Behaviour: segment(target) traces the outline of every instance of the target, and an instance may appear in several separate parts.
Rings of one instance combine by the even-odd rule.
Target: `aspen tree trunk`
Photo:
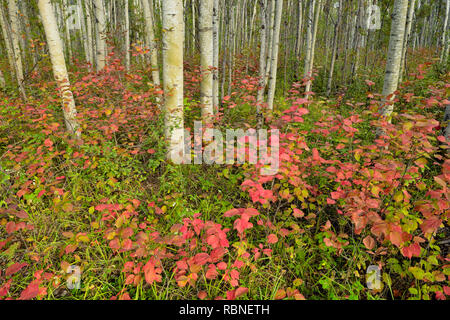
[[[276,0],[269,0],[271,1],[270,6],[270,11],[268,11],[269,22],[268,35],[268,39],[267,37],[268,43],[267,48],[266,65],[265,86],[267,85],[271,69],[272,56],[273,38],[274,31],[275,17],[275,8]]]
[[[268,111],[271,112],[273,111],[273,104],[277,79],[278,56],[279,48],[279,39],[280,33],[281,21],[283,6],[283,1],[276,1],[276,11],[275,26],[273,36],[271,59],[271,68],[269,81],[268,102]]]
[[[87,37],[86,41],[86,45],[88,49],[88,62],[91,66],[92,67],[94,63],[94,59],[95,55],[94,48],[92,24],[91,10],[92,6],[90,4],[90,0],[84,0],[84,4],[86,20],[86,33]]]
[[[393,111],[393,105],[391,101],[394,97],[394,93],[397,89],[399,77],[400,68],[405,32],[406,19],[408,4],[408,0],[395,0],[393,12],[388,53],[387,58],[385,76],[382,94],[385,100],[384,105],[381,111],[381,115],[390,121],[389,117]],[[380,129],[378,132],[381,133]]]
[[[314,14],[315,0],[310,0],[309,7],[309,13],[307,19],[307,27],[306,48],[306,52],[304,70],[304,76],[305,78],[309,78],[311,77],[310,70],[312,45],[313,36]],[[305,92],[309,91],[305,89]],[[308,82],[309,84],[309,79]]]
[[[305,92],[307,92],[311,91],[312,82],[311,80],[313,69],[314,64],[315,48],[316,40],[317,36],[318,22],[320,17],[321,7],[321,0],[318,0],[315,10],[315,11],[312,36],[311,45],[309,56],[309,62],[308,66],[309,68],[308,72],[309,76],[310,79],[308,81],[306,85]]]
[[[64,32],[66,43],[66,47],[69,63],[71,62],[73,58],[72,49],[72,45],[70,33],[69,24],[68,14],[67,12],[68,2],[69,1],[65,0],[59,5],[61,5],[62,13],[64,24]]]
[[[97,52],[96,57],[96,71],[98,72],[104,69],[106,65],[107,47],[106,40],[106,26],[105,13],[104,9],[103,0],[94,0],[95,11],[96,23],[96,48]]]
[[[234,66],[234,62],[236,46],[236,30],[235,26],[236,20],[236,4],[232,4],[230,9],[231,21],[229,25],[229,34],[230,32],[228,47],[229,45],[228,54],[228,61],[229,65],[228,72],[228,84],[227,93],[230,97],[232,88],[232,82]]]
[[[3,90],[5,88],[6,84],[4,76],[2,71],[0,69],[0,86]]]
[[[17,73],[15,64],[14,51],[13,49],[11,36],[6,21],[6,16],[2,5],[0,5],[0,23],[7,53],[10,68],[11,72],[11,80],[17,79]]]
[[[296,58],[295,65],[295,72],[298,72],[298,68],[300,60],[301,54],[302,35],[303,31],[303,9],[302,5],[304,1],[300,0],[298,2],[298,17],[297,34],[296,39],[295,54]]]
[[[213,32],[213,0],[202,0],[200,3],[199,30],[200,52],[201,82],[201,90],[200,95],[202,111],[202,118],[205,123],[210,123],[214,114],[213,101],[213,78],[212,67],[214,63]]]
[[[164,29],[163,36],[163,81],[165,97],[165,133],[168,144],[168,159],[169,159],[179,164],[184,157],[184,130],[183,107],[183,61],[184,33],[183,4],[182,0],[162,0],[163,28]]]
[[[448,63],[449,50],[450,44],[450,36],[449,25],[450,5],[450,0],[446,0],[446,11],[444,23],[444,28],[442,38],[442,50],[440,58],[440,62],[444,64]]]
[[[60,90],[63,103],[63,113],[67,129],[71,134],[75,134],[79,138],[81,133],[77,130],[79,127],[76,118],[76,111],[74,98],[72,93],[70,90],[70,84],[66,67],[62,45],[62,42],[57,27],[56,19],[53,12],[50,0],[39,0],[38,4],[46,36],[52,64],[54,75]]]
[[[15,64],[16,72],[16,76],[18,83],[19,89],[23,98],[26,99],[26,96],[23,84],[24,78],[23,66],[22,62],[21,51],[19,41],[20,36],[19,31],[18,9],[16,4],[16,0],[9,0],[8,3],[9,15],[11,23],[10,25],[10,29],[12,42],[12,46]]]
[[[219,0],[214,0],[213,15],[213,74],[213,103],[214,111],[216,114],[219,110]]]
[[[124,31],[125,37],[125,62],[126,70],[129,71],[130,69],[131,62],[130,45],[130,36],[129,9],[129,0],[124,0],[124,6],[125,26],[125,33]],[[145,2],[148,0],[142,0]]]
[[[261,39],[260,42],[259,71],[259,77],[257,97],[257,116],[259,125],[261,126],[263,122],[263,117],[262,112],[264,100],[265,83],[266,67],[266,34],[267,36],[266,27],[267,4],[267,0],[259,0],[260,8],[260,19],[261,17],[260,34]]]
[[[250,32],[248,44],[248,45],[251,51],[253,47],[253,39],[254,29],[253,27],[257,10],[258,2],[260,1],[255,1],[253,9],[252,17],[250,21]],[[249,57],[247,60],[246,68],[246,72],[248,72],[249,62]]]
[[[148,45],[150,49],[150,60],[152,71],[152,77],[155,87],[160,87],[161,83],[160,82],[160,77],[158,61],[158,53],[157,48],[155,43],[154,24],[153,12],[152,11],[149,4],[149,0],[143,0],[143,5],[145,18],[146,30],[147,39]]]
[[[333,46],[329,73],[327,87],[327,96],[329,96],[331,92],[331,88],[333,79],[335,64],[337,51],[338,39],[338,33],[340,29],[343,12],[343,0],[339,0],[339,5],[336,24],[335,25],[333,41]]]
[[[406,59],[408,42],[410,37],[411,30],[415,4],[415,0],[410,0],[406,23],[404,40],[403,43],[401,61],[399,77],[399,83],[401,83],[403,79],[403,75],[406,69]]]
[[[35,50],[30,46],[30,42],[32,35],[29,17],[28,12],[28,7],[27,9],[28,3],[25,1],[21,1],[23,2],[19,2],[23,19],[24,19],[24,24],[23,22],[26,37],[25,37],[27,45],[26,47],[27,49],[30,53],[32,60],[33,65],[35,65],[37,61],[37,56]]]

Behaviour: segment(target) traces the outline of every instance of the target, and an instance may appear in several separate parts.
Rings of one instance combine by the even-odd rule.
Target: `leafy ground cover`
[[[158,93],[147,80],[148,69],[126,74],[118,59],[111,55],[111,62],[101,75],[89,73],[83,64],[73,68],[73,86],[83,130],[83,142],[73,140],[65,133],[55,83],[46,81],[46,72],[33,74],[35,90],[25,105],[11,95],[0,95],[0,280],[0,299],[424,299],[445,299],[450,295],[449,278],[448,228],[450,165],[446,149],[449,145],[441,135],[443,110],[449,95],[449,75],[437,73],[433,64],[425,61],[418,64],[408,80],[403,83],[395,101],[396,110],[391,123],[381,123],[377,116],[380,82],[366,80],[334,98],[315,96],[310,101],[303,98],[302,83],[294,83],[286,96],[278,98],[275,112],[266,125],[280,130],[280,170],[276,176],[259,176],[259,165],[172,165],[165,162],[162,117],[157,104]],[[223,98],[223,108],[216,124],[217,128],[255,126],[256,77],[235,73],[233,92]],[[195,68],[186,63],[186,126],[199,117],[198,78]],[[381,286],[373,291],[367,287],[367,268],[372,265],[381,268]],[[73,266],[80,267],[81,281],[79,289],[69,289],[66,282],[75,276]],[[376,138],[375,127],[384,127],[387,136]]]

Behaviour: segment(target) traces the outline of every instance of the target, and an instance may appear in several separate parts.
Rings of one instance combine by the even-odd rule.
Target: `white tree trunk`
[[[276,11],[275,26],[273,35],[271,61],[271,67],[269,83],[268,100],[268,111],[272,113],[277,77],[278,58],[279,46],[279,37],[280,33],[281,21],[283,6],[283,1],[277,1],[276,6]]]
[[[105,13],[104,9],[103,0],[94,0],[95,5],[96,27],[97,27],[96,32],[96,47],[97,51],[96,58],[96,68],[97,72],[103,70],[106,65],[107,47],[106,40],[106,26]]]
[[[155,43],[154,26],[153,27],[154,22],[153,13],[151,9],[150,10],[149,0],[143,0],[143,4],[145,20],[147,40],[150,51],[150,60],[152,71],[152,75],[153,83],[155,87],[160,87],[160,78],[158,62],[158,55],[157,48]]]
[[[260,6],[260,17],[261,21],[260,30],[260,45],[259,68],[259,77],[257,97],[257,116],[259,124],[261,125],[263,121],[263,117],[262,112],[264,101],[265,82],[266,68],[266,57],[267,53],[266,46],[266,40],[267,30],[266,32],[267,24],[266,18],[267,12],[267,0],[259,0]]]
[[[9,0],[8,5],[10,20],[11,24],[10,25],[11,37],[15,63],[16,71],[16,75],[18,83],[22,96],[25,96],[25,92],[23,88],[24,75],[23,70],[23,66],[22,62],[21,51],[19,41],[20,33],[19,35],[20,26],[19,28],[18,10],[16,0]]]
[[[46,36],[52,64],[54,75],[59,87],[61,93],[63,105],[63,113],[67,130],[78,137],[80,137],[80,132],[77,130],[79,126],[76,119],[76,111],[74,98],[70,88],[70,84],[66,67],[62,45],[62,41],[58,32],[56,19],[52,9],[50,0],[39,0],[38,4]]]
[[[202,117],[205,123],[209,123],[212,119],[214,113],[213,104],[213,79],[211,67],[214,65],[213,48],[213,21],[212,17],[213,11],[213,0],[202,0],[200,4],[199,31],[200,51],[200,64],[202,77],[200,97],[202,109]]]
[[[165,129],[166,139],[168,143],[168,158],[175,162],[184,158],[184,133],[183,104],[183,58],[184,36],[183,0],[162,0],[163,28],[164,29],[163,36],[163,79],[165,98]]]
[[[449,20],[450,10],[450,0],[446,0],[446,13],[444,23],[444,27],[442,39],[442,46],[443,46],[440,58],[440,62],[443,63],[447,64],[448,62],[449,53],[450,41]]]
[[[3,6],[0,6],[0,23],[7,53],[9,63],[11,72],[11,79],[17,78],[16,73],[15,60],[14,55],[14,51],[12,45],[12,41],[10,33],[8,30],[8,28],[6,20],[6,15],[3,9]]]
[[[130,69],[131,64],[130,43],[130,32],[129,11],[129,0],[124,0],[124,6],[125,26],[125,62],[126,70],[129,71]]]
[[[265,70],[266,71],[265,80],[264,84],[267,85],[270,74],[271,69],[272,53],[273,41],[273,37],[275,22],[275,8],[276,0],[270,0],[270,7],[267,12],[268,21],[265,26],[269,25],[268,26],[266,37],[266,41],[268,42],[267,47],[266,63]]]
[[[308,71],[307,69],[308,78],[311,78],[312,76],[314,61],[315,49],[316,37],[317,39],[318,22],[320,17],[321,7],[321,0],[318,0],[317,4],[315,5],[314,12],[314,19],[312,29],[312,33],[311,44],[309,49],[308,64]],[[311,89],[312,83],[311,79],[309,79],[306,84],[305,92],[309,92]],[[314,0],[312,4],[313,6],[315,1]]]
[[[311,59],[311,55],[313,40],[313,28],[315,0],[310,0],[309,7],[309,13],[306,19],[307,19],[307,27],[306,48],[306,52],[304,70],[304,77],[306,78],[310,78],[311,76],[310,72],[311,68],[310,69]]]
[[[408,41],[410,37],[411,30],[415,4],[415,0],[410,0],[406,23],[405,31],[405,35],[403,43],[401,62],[399,78],[399,83],[401,83],[403,78],[403,73],[405,72],[406,68],[406,60]]]
[[[94,55],[95,57],[94,50],[93,33],[92,26],[92,22],[91,11],[92,7],[90,3],[88,5],[88,0],[84,0],[84,4],[86,19],[86,33],[87,37],[86,39],[87,53],[88,51],[87,61],[91,66],[92,67],[94,63]]]
[[[213,57],[213,102],[214,112],[217,113],[219,108],[219,0],[214,0],[213,17],[213,52],[214,50]]]
[[[395,0],[393,12],[389,45],[386,66],[385,76],[382,94],[385,100],[381,113],[384,117],[389,118],[393,110],[393,104],[389,102],[394,98],[394,93],[397,89],[402,54],[403,44],[405,33],[406,18],[408,5],[408,0]]]

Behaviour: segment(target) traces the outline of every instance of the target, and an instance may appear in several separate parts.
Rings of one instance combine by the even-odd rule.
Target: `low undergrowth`
[[[449,91],[448,76],[440,79],[430,78],[431,65],[423,63],[402,87],[396,99],[396,110],[391,123],[382,123],[377,116],[380,97],[372,92],[373,83],[366,80],[366,97],[354,100],[315,98],[307,101],[301,97],[301,84],[294,84],[287,97],[278,99],[276,109],[266,126],[280,130],[280,170],[274,176],[259,176],[260,165],[172,165],[166,162],[162,119],[156,98],[159,93],[140,72],[125,74],[118,60],[113,60],[102,75],[91,74],[79,66],[73,85],[83,131],[82,142],[71,139],[65,132],[53,83],[37,86],[27,104],[2,94],[0,105],[0,295],[1,299],[404,299],[445,299],[449,295],[448,228],[450,165],[446,151],[447,144],[440,133],[442,113]],[[236,76],[231,96],[224,96],[218,128],[256,126],[254,109],[257,78]],[[192,88],[186,100],[186,122],[189,126],[199,116],[194,71],[187,68],[187,87]],[[366,271],[371,266],[379,270],[380,282]],[[383,127],[386,135],[380,138],[375,137],[375,127]],[[69,285],[79,278],[79,288]]]

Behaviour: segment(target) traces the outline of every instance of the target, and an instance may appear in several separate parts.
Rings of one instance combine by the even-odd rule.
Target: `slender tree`
[[[125,30],[124,34],[125,36],[125,62],[126,70],[129,71],[130,69],[131,64],[130,43],[130,31],[129,10],[129,0],[124,0],[124,16],[125,24],[124,28]],[[146,2],[146,0],[142,1]]]
[[[213,0],[202,0],[200,4],[199,31],[200,51],[200,64],[202,77],[201,84],[201,90],[200,95],[202,110],[202,117],[205,123],[209,123],[212,119],[214,113],[213,104],[213,80],[212,67],[214,63],[213,34]]]
[[[450,5],[450,0],[446,0],[446,11],[445,16],[443,33],[442,38],[442,49],[440,58],[440,62],[443,63],[447,64],[448,62],[450,43],[450,29],[449,25]]]
[[[60,36],[58,32],[56,19],[53,12],[50,0],[39,0],[38,3],[39,8],[50,54],[54,75],[59,87],[62,98],[63,113],[67,130],[78,137],[80,137],[80,133],[78,130],[79,126],[76,117],[77,114],[73,95],[70,89],[70,84],[69,80]]]
[[[385,75],[382,96],[383,94],[384,102],[381,111],[381,115],[390,121],[390,116],[393,111],[393,105],[392,101],[394,97],[394,93],[397,89],[399,77],[405,31],[407,10],[408,6],[408,0],[395,0],[393,11],[388,53],[387,58]],[[383,134],[382,130],[378,130],[378,135]]]
[[[402,82],[403,76],[404,71],[405,73],[406,65],[406,59],[408,43],[410,37],[414,12],[415,4],[415,0],[410,0],[409,5],[407,16],[405,31],[405,34],[403,44],[401,60],[399,79],[399,82]]]
[[[19,40],[20,36],[19,32],[20,30],[20,25],[18,15],[18,10],[16,0],[9,0],[8,4],[10,23],[10,31],[12,42],[12,46],[15,66],[16,72],[16,78],[18,82],[19,89],[21,93],[23,98],[26,99],[26,95],[23,82],[24,82],[24,76],[23,65]]]
[[[160,85],[160,76],[158,60],[158,54],[157,47],[155,41],[154,25],[154,21],[153,12],[150,7],[149,0],[143,0],[143,5],[145,20],[146,31],[146,35],[147,43],[150,49],[150,60],[152,72],[152,77],[154,86],[159,87]]]
[[[184,139],[183,98],[183,57],[184,35],[183,4],[183,0],[162,0],[163,43],[163,79],[165,98],[165,132],[168,143],[168,158],[175,162],[180,162],[184,157]]]
[[[107,48],[106,39],[106,24],[105,11],[104,7],[103,0],[94,0],[95,11],[96,25],[96,68],[97,72],[103,70],[106,65]]]
[[[257,97],[257,115],[259,124],[261,125],[263,120],[262,110],[264,102],[265,81],[266,69],[266,37],[267,33],[266,30],[267,0],[259,0],[260,8],[260,18],[261,22],[260,29],[260,45],[259,68],[259,77]]]
[[[281,21],[283,6],[283,1],[277,1],[276,6],[276,11],[275,26],[273,36],[272,46],[271,51],[272,51],[271,56],[271,68],[269,81],[268,102],[268,111],[272,113],[277,77],[278,59],[279,45],[279,41]]]

